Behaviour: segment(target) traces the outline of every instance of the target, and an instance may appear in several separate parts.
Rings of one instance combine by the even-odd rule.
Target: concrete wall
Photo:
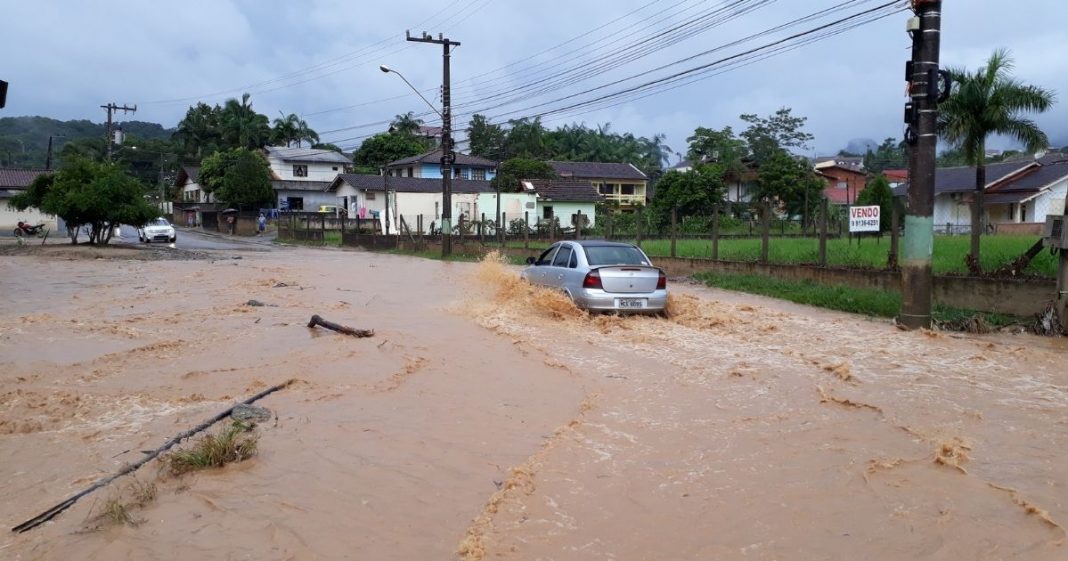
[[[324,163],[308,162],[285,161],[272,157],[267,160],[272,171],[279,179],[286,180],[294,180],[328,182],[333,181],[339,174],[344,172],[344,164],[339,162],[328,162]],[[293,174],[295,164],[296,165],[306,166],[309,174],[305,177],[298,177]]]
[[[58,230],[56,217],[44,214],[35,208],[31,208],[24,211],[17,211],[9,205],[7,200],[0,200],[0,235],[6,236],[10,236],[20,220],[35,225],[41,222],[45,222],[47,227],[52,230],[53,234]]]
[[[594,203],[559,202],[539,200],[537,206],[537,216],[539,220],[544,219],[544,208],[547,206],[552,206],[553,216],[558,217],[561,227],[566,228],[572,227],[572,216],[580,212],[588,219],[588,225],[591,227],[595,225],[596,216],[596,208]]]

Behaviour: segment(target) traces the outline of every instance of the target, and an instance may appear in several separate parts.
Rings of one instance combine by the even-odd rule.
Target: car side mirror
[[[536,258],[534,257],[529,257],[526,259],[526,263],[529,265],[534,265],[536,262]]]

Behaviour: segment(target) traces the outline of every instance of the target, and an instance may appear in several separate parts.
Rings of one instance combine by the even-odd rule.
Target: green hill
[[[44,168],[49,136],[62,136],[54,140],[56,144],[54,149],[57,153],[64,143],[83,138],[105,138],[105,124],[82,120],[62,121],[40,116],[0,117],[0,167]],[[169,139],[175,129],[166,129],[157,123],[138,121],[123,121],[119,124],[126,133],[144,139]]]

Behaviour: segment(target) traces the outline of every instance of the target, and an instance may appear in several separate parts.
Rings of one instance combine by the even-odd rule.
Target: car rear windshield
[[[591,266],[610,265],[648,265],[650,264],[644,254],[638,248],[622,246],[588,246],[584,248],[587,256],[587,260]]]

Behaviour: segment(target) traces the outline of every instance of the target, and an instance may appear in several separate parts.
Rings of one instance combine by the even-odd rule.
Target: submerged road
[[[756,297],[675,284],[670,318],[589,317],[555,294],[533,290],[506,265],[453,263],[373,253],[292,248],[286,251],[246,252],[241,260],[145,261],[7,256],[0,262],[0,283],[17,298],[0,302],[0,522],[13,527],[244,397],[293,378],[297,383],[261,401],[276,417],[258,427],[258,454],[239,464],[173,478],[156,462],[137,472],[139,482],[157,486],[154,499],[141,501],[129,477],[81,501],[50,523],[27,534],[0,534],[0,557],[7,559],[167,559],[284,559],[647,560],[676,559],[1055,560],[1067,558],[1068,481],[1068,382],[1063,341],[899,331],[888,323]],[[355,328],[375,329],[375,337],[361,340],[305,326],[312,314]],[[103,517],[104,504],[127,504],[133,525]]]

